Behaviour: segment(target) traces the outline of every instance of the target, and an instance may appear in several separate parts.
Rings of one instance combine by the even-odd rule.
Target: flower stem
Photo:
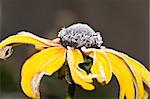
[[[73,82],[72,84],[68,84],[68,88],[66,96],[66,99],[73,99],[74,94],[75,90],[75,84]]]

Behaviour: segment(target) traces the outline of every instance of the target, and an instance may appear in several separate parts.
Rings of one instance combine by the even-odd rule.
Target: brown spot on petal
[[[0,59],[5,59],[9,57],[12,53],[13,51],[12,46],[7,46],[1,49],[0,50]]]

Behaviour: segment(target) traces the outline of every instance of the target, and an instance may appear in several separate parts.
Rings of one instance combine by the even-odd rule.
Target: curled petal
[[[78,49],[71,49],[69,46],[68,48],[67,55],[67,59],[69,67],[73,81],[77,84],[82,86],[85,90],[93,90],[94,88],[95,87],[91,84],[92,82],[92,78],[89,74],[88,76],[87,73],[82,69],[78,67],[79,63],[83,63],[84,61],[82,54]]]
[[[33,45],[46,47],[51,46],[61,46],[55,42],[53,42],[49,40],[42,38],[39,37],[28,32],[23,32],[25,31],[21,32],[20,32],[16,35],[11,36],[4,40],[0,43],[0,49],[1,49],[6,46],[9,45],[14,44],[12,45],[17,44],[24,44],[22,43],[28,44],[32,44]]]
[[[112,65],[112,70],[114,74],[117,78],[119,82],[120,86],[120,92],[121,90],[120,95],[120,99],[124,99],[124,95],[123,97],[124,93],[127,98],[128,99],[134,99],[134,93],[135,93],[133,81],[132,75],[128,69],[124,61],[115,55],[111,53],[106,52],[108,53],[107,54],[109,58]]]
[[[130,68],[133,74],[135,87],[136,89],[136,99],[142,99],[144,95],[144,88],[142,79],[139,73],[136,69],[132,68]]]
[[[39,52],[35,54],[25,62],[22,68],[21,80],[21,84],[22,88],[26,95],[27,95],[32,98],[39,98],[40,96],[39,91],[39,87],[40,81],[43,75],[49,75],[49,76],[51,75],[59,69],[61,68],[65,61],[66,53],[66,49],[61,47],[51,47],[53,48],[48,48]]]
[[[124,76],[126,75],[122,74],[122,70],[123,71],[121,68],[117,68],[117,65],[116,67],[114,63],[111,65],[113,66],[112,69],[113,73],[116,77],[120,87],[120,94],[119,99],[124,99],[126,90],[126,88],[124,80],[125,77]]]
[[[133,68],[137,69],[143,80],[146,85],[150,88],[150,73],[145,67],[145,66],[140,63],[132,58],[122,53],[120,53],[121,57],[125,59],[123,60],[125,60],[131,65],[132,65]]]
[[[130,70],[132,74],[134,79],[133,78],[136,90],[136,99],[142,99],[142,98],[144,95],[144,88],[142,79],[140,74],[137,69],[133,68],[131,64],[127,62],[129,61],[125,60],[124,60],[128,66],[128,67]],[[123,57],[123,59],[124,59],[124,58]]]
[[[89,48],[90,49],[82,48],[82,51],[91,57],[92,57],[94,61],[93,60],[93,64],[91,68],[91,73],[94,74],[100,75],[101,76],[97,77],[98,82],[102,83],[105,82],[106,84],[109,83],[110,79],[111,81],[112,73],[112,67],[109,60],[107,55],[103,50],[99,49]]]
[[[143,65],[140,64],[140,63],[124,54],[111,49],[107,49],[107,52],[113,53],[114,54],[124,61],[127,65],[127,66],[131,73],[133,77],[134,83],[136,90],[136,99],[142,99],[144,96],[144,88],[142,79],[144,78],[144,82],[145,80],[147,85],[148,82],[148,84],[150,83],[149,79],[150,79],[149,75],[150,77],[149,71],[144,68]],[[141,71],[142,70],[144,71]]]

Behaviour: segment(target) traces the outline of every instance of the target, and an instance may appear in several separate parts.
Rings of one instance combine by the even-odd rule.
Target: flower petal
[[[21,32],[20,32],[16,35],[11,36],[4,40],[0,43],[0,49],[1,49],[6,46],[12,44],[19,44],[17,43],[21,44],[19,43],[23,44],[22,43],[28,44],[32,44],[38,46],[38,45],[41,46],[45,47],[52,46],[61,46],[55,42],[53,42],[49,40],[42,38],[39,37],[32,34],[28,32],[23,32],[25,31]]]
[[[25,62],[22,68],[22,72],[21,76],[22,74],[21,85],[23,90],[29,97],[34,98],[39,98],[40,96],[39,91],[39,87],[40,81],[43,75],[46,74],[44,75],[49,75],[49,76],[51,75],[59,69],[61,68],[65,61],[66,53],[66,49],[61,47],[51,47],[53,48],[48,48],[44,50],[43,50],[40,52],[35,54]]]
[[[50,41],[51,40],[47,40],[51,47],[52,46],[58,46],[62,47],[60,42],[60,38],[56,38],[52,40]],[[35,45],[35,48],[38,50],[42,50],[48,47],[44,45]]]
[[[142,79],[139,73],[136,69],[132,68],[133,69],[130,68],[133,74],[134,78],[134,82],[136,90],[136,99],[142,99],[144,95],[144,88]],[[130,66],[131,66],[131,65],[130,64]]]
[[[71,49],[69,46],[68,48],[67,55],[67,59],[69,67],[73,81],[77,84],[82,86],[85,90],[93,90],[94,88],[94,86],[90,83],[92,82],[92,78],[88,75],[87,74],[85,71],[80,68],[79,69],[79,65],[78,67],[79,63],[83,63],[84,61],[82,54],[78,49]]]
[[[124,61],[115,55],[111,53],[107,52],[107,54],[109,58],[112,65],[112,70],[115,76],[119,78],[116,78],[119,80],[120,88],[120,92],[121,90],[120,95],[120,99],[124,99],[124,93],[125,91],[126,98],[129,99],[134,99],[134,95],[135,91],[134,88],[133,79],[131,74],[126,65]]]
[[[137,69],[141,76],[146,85],[150,88],[150,73],[145,67],[145,66],[140,63],[132,58],[122,53],[120,53],[123,58],[130,64],[131,64],[133,68]]]
[[[132,65],[134,65],[133,62],[138,62],[133,60],[132,61],[132,62],[129,61],[126,56],[128,56],[122,53],[111,49],[107,49],[107,53],[108,52],[112,53],[116,55],[121,59],[125,61],[124,62],[128,65],[127,66],[131,73],[134,79],[132,80],[134,80],[134,84],[136,89],[136,99],[142,99],[144,96],[144,89],[141,73],[143,72],[140,73],[138,69],[136,68],[134,68],[136,67]],[[147,77],[148,78],[150,75]]]
[[[126,60],[124,60],[128,66],[128,67],[130,70],[134,78],[134,80],[133,78],[136,90],[136,99],[142,99],[142,98],[144,95],[144,88],[142,79],[140,74],[137,69],[134,69],[132,65]],[[122,59],[124,59],[123,56]],[[119,53],[118,52],[118,54],[119,54]],[[120,57],[121,57],[121,56],[120,55]]]
[[[97,78],[98,82],[102,83],[105,82],[106,84],[109,83],[110,79],[111,81],[112,73],[112,67],[109,60],[107,55],[103,50],[99,49],[90,48],[86,49],[87,48],[82,48],[82,51],[87,54],[91,57],[92,57],[94,61],[93,60],[93,64],[91,68],[91,72],[92,74],[101,75]]]
[[[124,83],[125,83],[124,80],[125,77],[124,76],[126,75],[122,74],[122,69],[118,68],[116,68],[118,67],[114,65],[116,64],[112,63],[112,67],[113,65],[112,69],[113,73],[116,77],[118,81],[120,88],[120,94],[119,99],[124,99],[126,90],[126,87]]]

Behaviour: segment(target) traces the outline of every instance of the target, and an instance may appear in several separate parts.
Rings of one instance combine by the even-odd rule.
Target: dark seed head
[[[100,32],[96,32],[90,27],[86,24],[76,23],[78,24],[74,24],[66,28],[61,28],[63,29],[59,32],[58,37],[60,38],[61,42],[64,47],[71,46],[69,47],[79,48],[83,47],[92,48],[100,48],[101,44],[103,43],[102,38],[100,34]]]

